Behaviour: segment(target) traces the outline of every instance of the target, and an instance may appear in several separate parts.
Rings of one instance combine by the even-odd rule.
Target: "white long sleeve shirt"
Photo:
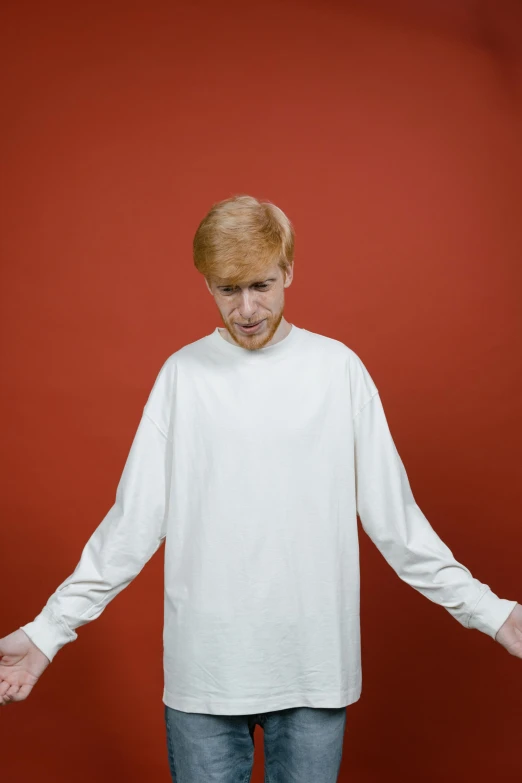
[[[362,686],[360,634],[360,585],[357,513],[364,529],[398,576],[432,601],[444,607],[465,628],[475,628],[493,637],[517,603],[498,597],[459,563],[434,531],[414,499],[402,461],[390,433],[378,389],[360,358],[342,342],[294,326],[279,343],[251,352],[224,339],[219,329],[171,354],[161,368],[146,403],[116,493],[115,503],[87,542],[75,571],[58,587],[36,619],[22,628],[51,661],[61,647],[77,638],[76,629],[98,617],[113,598],[134,579],[164,540],[165,546],[164,623],[164,703],[180,711],[216,714],[251,714],[295,707],[343,707],[359,699]]]

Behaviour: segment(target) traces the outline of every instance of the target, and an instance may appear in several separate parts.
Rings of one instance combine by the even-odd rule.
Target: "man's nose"
[[[243,295],[241,301],[239,309],[243,316],[243,317],[247,318],[254,313],[255,313],[256,307],[255,297],[250,293]]]

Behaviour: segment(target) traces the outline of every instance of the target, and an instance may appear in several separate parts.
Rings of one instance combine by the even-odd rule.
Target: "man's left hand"
[[[508,650],[509,653],[517,657],[522,658],[522,605],[517,603],[513,610],[495,636],[495,640]]]

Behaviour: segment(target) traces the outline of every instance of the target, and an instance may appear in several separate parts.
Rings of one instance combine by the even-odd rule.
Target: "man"
[[[498,597],[453,557],[416,504],[386,421],[379,391],[361,359],[343,343],[289,324],[283,317],[284,291],[293,279],[294,233],[290,221],[274,204],[239,195],[214,205],[194,236],[194,261],[216,303],[225,328],[183,347],[165,360],[148,398],[116,494],[116,502],[86,544],[75,571],[59,586],[37,618],[0,641],[0,698],[3,704],[24,700],[61,647],[77,638],[75,629],[97,618],[165,541],[164,705],[171,772],[176,783],[198,783],[210,779],[224,783],[248,779],[253,759],[253,737],[256,724],[263,726],[267,769],[274,780],[334,783],[340,767],[347,706],[360,698],[361,686],[357,513],[365,530],[399,577],[452,614],[464,627],[475,628],[494,638],[512,654],[522,658],[522,606]]]

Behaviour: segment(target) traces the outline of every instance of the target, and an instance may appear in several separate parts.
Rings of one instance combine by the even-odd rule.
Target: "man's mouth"
[[[244,324],[238,323],[237,325],[246,333],[253,331],[262,323],[264,319],[262,319],[262,320],[253,324]]]

